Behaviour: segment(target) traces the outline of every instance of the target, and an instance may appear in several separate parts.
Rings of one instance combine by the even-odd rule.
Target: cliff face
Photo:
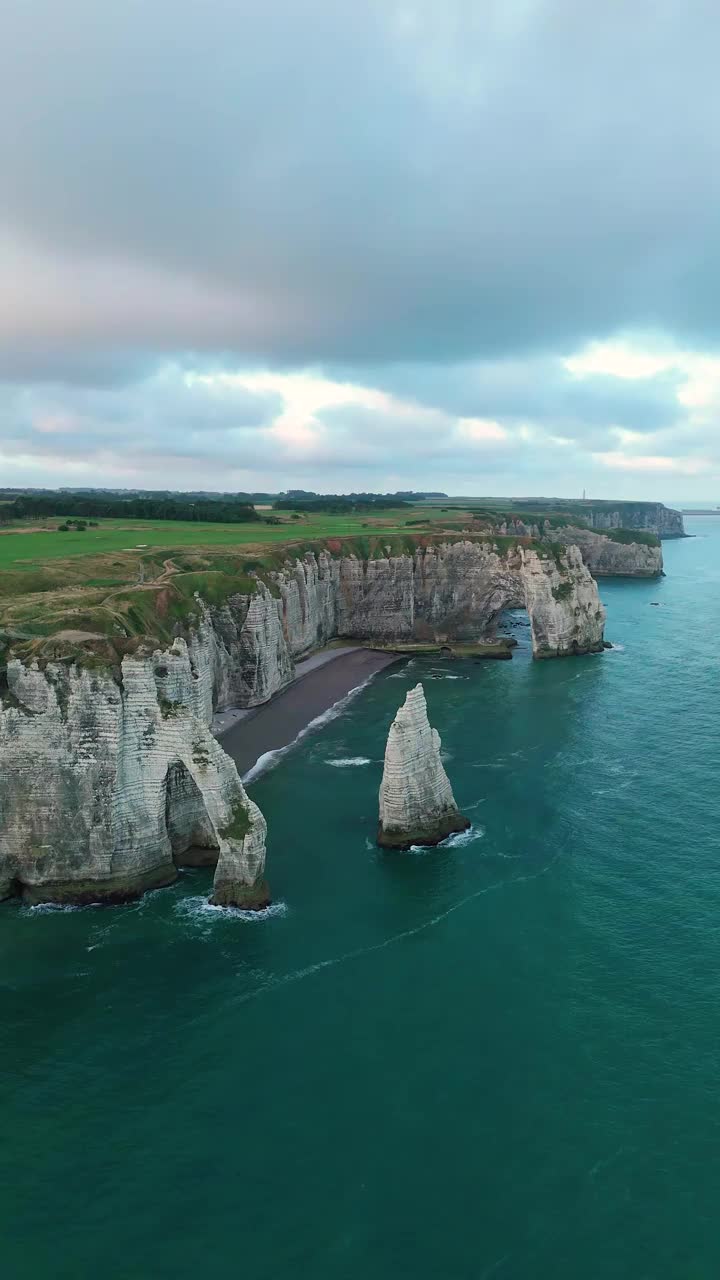
[[[0,793],[0,898],[19,891],[30,901],[82,902],[125,899],[176,879],[178,865],[217,861],[217,880],[226,901],[253,907],[268,899],[263,882],[265,824],[259,810],[246,796],[234,765],[209,732],[207,712],[208,669],[203,676],[193,667],[185,641],[178,639],[170,649],[142,658],[124,658],[120,685],[108,673],[50,664],[43,670],[11,660],[7,668],[7,689],[0,704],[0,755],[3,771]]]
[[[559,562],[551,558],[541,558],[535,550],[521,549],[521,572],[531,626],[533,655],[542,658],[602,651],[605,610],[599,599],[596,584],[576,547],[569,547]]]
[[[146,656],[125,657],[117,681],[108,669],[49,662],[45,667],[9,660],[6,687],[0,694],[0,898],[21,891],[29,900],[82,901],[119,900],[174,880],[180,864],[216,864],[214,902],[257,908],[269,900],[264,882],[265,823],[257,807],[246,796],[234,765],[208,730],[214,710],[263,703],[290,681],[296,659],[338,635],[386,643],[410,639],[477,640],[489,636],[504,608],[527,604],[536,655],[557,656],[601,649],[605,615],[594,582],[574,547],[554,556],[512,547],[503,553],[486,541],[457,541],[376,559],[308,554],[274,574],[251,595],[236,594],[219,606],[196,601],[199,619],[183,638]]]
[[[621,542],[586,529],[564,526],[553,531],[555,540],[565,546],[577,546],[588,569],[594,577],[612,576],[645,578],[660,576],[663,572],[663,558],[661,545],[650,546],[644,543]]]
[[[406,849],[413,845],[435,845],[452,833],[467,829],[471,824],[457,809],[452,790],[440,757],[441,742],[438,733],[429,724],[423,687],[419,684],[409,691],[390,728],[385,755],[383,776],[379,794],[379,812],[378,843],[381,847]]]
[[[659,538],[677,538],[685,536],[682,512],[665,507],[663,503],[651,503],[619,503],[617,508],[579,505],[578,513],[594,530],[615,529],[629,529],[640,530],[656,534]]]
[[[334,558],[325,552],[307,555],[274,575],[275,596],[263,585],[255,598],[235,596],[223,606],[205,609],[205,621],[189,647],[198,671],[212,670],[212,705],[219,711],[231,706],[253,706],[265,701],[292,680],[295,660],[337,637],[390,644],[404,641],[471,642],[490,637],[505,608],[522,607],[528,600],[528,578],[519,548],[501,553],[492,543],[466,540],[418,548],[414,554],[364,560],[352,555]],[[564,583],[567,597],[562,608],[590,609],[579,644],[582,652],[602,647],[603,610],[590,573],[580,574],[571,547],[558,562],[551,556],[556,588]],[[560,655],[579,651],[572,633],[566,649],[562,642],[568,628],[557,626],[553,651]],[[536,649],[546,647],[543,630]],[[540,614],[536,623],[530,613],[531,627],[541,627]]]

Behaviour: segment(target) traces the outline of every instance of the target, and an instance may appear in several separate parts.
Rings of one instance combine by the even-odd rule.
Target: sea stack
[[[383,777],[379,794],[379,822],[377,842],[382,848],[407,849],[414,845],[435,846],[451,834],[468,829],[471,824],[458,810],[440,755],[441,742],[438,733],[429,724],[423,687],[419,682],[407,695],[390,728],[385,755]]]

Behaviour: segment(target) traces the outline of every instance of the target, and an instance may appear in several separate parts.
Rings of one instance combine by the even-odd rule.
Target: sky
[[[4,0],[0,69],[0,485],[87,485],[224,490],[442,490],[451,494],[588,496],[720,501],[720,84],[720,5],[710,0],[237,0]]]

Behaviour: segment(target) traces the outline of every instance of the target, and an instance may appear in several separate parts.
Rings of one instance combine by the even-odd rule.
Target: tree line
[[[243,523],[261,520],[261,515],[247,502],[148,498],[121,498],[64,494],[59,493],[51,495],[24,495],[11,502],[0,504],[0,522],[7,523],[15,520],[52,517],[109,518],[224,523]]]
[[[319,512],[337,514],[348,514],[358,512],[367,512],[390,505],[388,499],[383,497],[369,498],[357,498],[341,495],[330,495],[309,499],[297,499],[285,498],[277,500],[274,504],[274,510],[308,513]],[[400,508],[411,507],[411,503],[393,498],[391,506]]]

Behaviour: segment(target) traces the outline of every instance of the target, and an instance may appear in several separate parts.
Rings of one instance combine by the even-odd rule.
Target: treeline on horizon
[[[357,512],[365,512],[386,507],[391,503],[394,508],[410,508],[412,503],[402,499],[377,495],[348,496],[342,495],[329,495],[310,498],[283,498],[274,502],[274,510],[306,513],[321,512],[325,513],[342,514]]]
[[[255,511],[254,502],[263,502],[275,510],[284,512],[346,514],[367,512],[386,507],[411,508],[413,499],[442,496],[405,491],[388,494],[365,492],[346,494],[320,494],[313,491],[293,490],[278,495],[237,493],[209,494],[205,492],[76,490],[64,488],[60,490],[24,490],[0,489],[0,524],[25,519],[40,519],[49,517],[104,518],[128,518],[216,523],[242,523],[261,520],[273,523],[273,516]]]
[[[189,500],[181,496],[177,498],[121,498],[96,495],[79,495],[71,493],[24,495],[11,501],[0,504],[0,524],[19,519],[57,517],[93,518],[127,518],[217,523],[243,523],[262,520],[261,516],[250,503],[237,501]]]

